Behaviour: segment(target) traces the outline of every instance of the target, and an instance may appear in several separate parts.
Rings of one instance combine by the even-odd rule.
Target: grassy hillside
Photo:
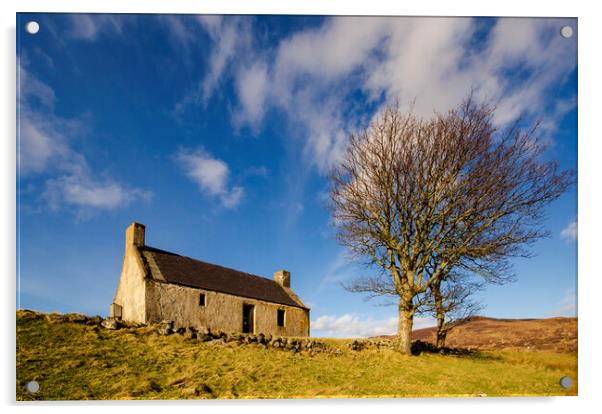
[[[255,344],[237,346],[231,343],[220,345],[188,339],[179,335],[161,336],[156,333],[156,327],[125,328],[117,330],[108,330],[95,325],[71,322],[50,322],[40,314],[18,311],[17,316],[17,400],[112,399],[266,398],[355,397],[547,395],[577,395],[577,353],[520,350],[486,351],[460,356],[423,353],[419,356],[404,356],[389,349],[366,349],[356,352],[347,346],[350,340],[324,340],[333,352],[295,352],[261,347]],[[575,381],[574,386],[566,391],[557,384],[562,375],[570,375]],[[25,391],[25,383],[35,379],[40,385],[40,391],[32,395]]]
[[[454,347],[488,349],[523,348],[534,350],[544,350],[566,352],[577,352],[577,319],[560,317],[541,319],[498,319],[482,317],[475,317],[453,329],[448,336],[446,345]],[[414,332],[414,338],[429,342],[435,342],[435,328],[425,328]]]

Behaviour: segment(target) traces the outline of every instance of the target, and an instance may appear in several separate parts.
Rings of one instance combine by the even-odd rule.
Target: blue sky
[[[361,295],[344,292],[339,283],[369,271],[349,262],[335,240],[324,203],[328,186],[326,173],[339,159],[349,134],[363,129],[386,101],[399,98],[403,106],[415,100],[414,111],[424,116],[456,105],[472,88],[477,98],[500,100],[495,121],[500,127],[522,115],[527,121],[541,120],[540,136],[549,146],[544,158],[557,160],[562,168],[577,168],[577,28],[575,19],[353,18],[286,16],[248,16],[21,14],[17,15],[18,92],[18,305],[23,308],[106,314],[118,281],[126,226],[135,220],[146,224],[148,245],[268,277],[281,267],[291,271],[294,291],[311,307],[312,335],[352,336],[395,332],[397,308],[364,301]],[[543,317],[576,315],[576,229],[577,213],[576,188],[549,206],[545,225],[551,236],[533,245],[534,258],[514,261],[518,282],[502,286],[490,286],[478,296],[487,305],[483,313],[495,317]],[[40,32],[31,36],[22,29],[29,19],[40,22]],[[569,23],[576,33],[570,40],[559,36],[560,27]],[[417,320],[418,327],[432,323],[427,318]]]

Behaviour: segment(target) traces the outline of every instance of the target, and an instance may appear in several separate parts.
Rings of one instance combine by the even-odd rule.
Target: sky
[[[339,162],[349,135],[361,131],[386,103],[398,99],[403,110],[412,105],[416,115],[424,116],[456,106],[471,90],[476,99],[499,102],[493,122],[501,128],[521,116],[525,123],[540,121],[539,138],[548,145],[543,159],[557,161],[562,169],[577,168],[577,19],[170,15],[36,14],[17,14],[17,164],[17,307],[30,309],[107,315],[118,281],[123,253],[125,228],[134,220],[145,224],[147,245],[266,277],[283,268],[290,271],[293,289],[311,309],[311,333],[315,336],[366,336],[396,332],[398,308],[345,291],[340,284],[375,271],[351,262],[337,240],[325,205],[328,195],[328,171]],[[535,257],[513,261],[518,281],[500,286],[489,286],[476,297],[486,306],[481,314],[501,318],[536,318],[576,315],[577,251],[577,188],[573,188],[547,208],[544,225],[551,235],[530,247]],[[37,20],[41,30],[33,36],[24,30],[26,22]],[[415,329],[434,324],[430,317],[417,317]],[[560,37],[560,28],[568,24],[574,29],[572,38]]]

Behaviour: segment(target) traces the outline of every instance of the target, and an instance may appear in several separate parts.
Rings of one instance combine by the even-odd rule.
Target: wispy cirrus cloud
[[[561,299],[556,303],[557,307],[548,314],[551,316],[559,316],[577,317],[577,296],[576,292],[574,288],[570,288],[565,290],[564,294]]]
[[[231,62],[239,51],[249,48],[251,40],[250,33],[250,24],[249,19],[237,16],[202,15],[197,17],[197,20],[210,36],[214,46],[209,57],[209,67],[201,83],[200,87],[202,99],[206,103],[213,93],[220,80],[229,68]]]
[[[87,131],[82,119],[69,119],[58,116],[54,110],[56,95],[53,89],[31,74],[26,67],[19,62],[20,90],[19,96],[18,167],[20,176],[25,180],[33,176],[45,177],[41,197],[51,209],[56,211],[66,208],[73,208],[79,218],[87,218],[100,210],[110,210],[128,206],[131,202],[139,200],[148,201],[153,197],[151,191],[122,184],[108,177],[103,179],[95,178],[85,156],[72,148],[71,141],[74,137],[85,135]]]
[[[229,180],[230,170],[227,164],[222,160],[216,158],[202,148],[194,150],[189,150],[181,149],[175,156],[175,160],[187,177],[197,184],[201,193],[213,198],[217,198],[224,207],[231,209],[236,208],[242,200],[244,195],[244,189],[239,186],[229,186]]]
[[[131,17],[126,15],[112,14],[91,14],[75,13],[69,15],[70,27],[67,32],[68,36],[77,39],[89,41],[94,41],[102,34],[112,33],[121,34],[126,20]]]
[[[298,31],[279,41],[274,47],[259,49],[253,39],[249,40],[253,33],[246,28],[243,42],[232,42],[230,30],[238,24],[234,18],[210,16],[203,25],[213,39],[211,68],[203,77],[203,96],[206,101],[222,77],[233,76],[238,101],[231,114],[236,128],[246,125],[255,131],[260,130],[265,115],[269,109],[277,109],[286,115],[292,127],[304,137],[307,160],[324,172],[340,158],[349,134],[366,125],[369,119],[361,116],[367,106],[377,108],[384,101],[400,98],[402,102],[414,101],[414,110],[420,115],[429,115],[434,110],[445,110],[457,104],[472,90],[476,99],[492,99],[500,102],[495,120],[500,125],[522,116],[543,118],[544,132],[553,133],[555,125],[566,111],[554,110],[555,101],[548,99],[558,84],[564,82],[576,64],[576,40],[559,37],[558,28],[563,24],[574,24],[574,20],[505,18],[485,21],[468,18],[438,18],[336,17],[328,19],[320,26]],[[485,24],[492,24],[477,49],[474,40]],[[360,108],[356,102],[359,93],[365,96]]]

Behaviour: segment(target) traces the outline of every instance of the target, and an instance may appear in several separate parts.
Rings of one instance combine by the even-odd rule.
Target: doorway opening
[[[243,320],[242,333],[254,333],[254,314],[255,306],[253,305],[243,304]]]

